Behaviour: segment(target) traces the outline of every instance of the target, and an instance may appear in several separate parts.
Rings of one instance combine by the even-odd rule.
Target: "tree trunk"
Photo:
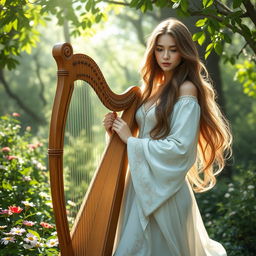
[[[5,90],[5,91],[10,98],[14,100],[19,107],[36,121],[41,124],[45,124],[46,123],[45,119],[35,114],[32,110],[27,107],[19,97],[12,92],[9,85],[6,81],[4,75],[3,69],[0,69],[0,82],[2,83]]]

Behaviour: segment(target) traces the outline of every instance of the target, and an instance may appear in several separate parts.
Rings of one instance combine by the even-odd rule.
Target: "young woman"
[[[215,94],[204,65],[200,62],[197,50],[192,40],[190,33],[184,24],[175,19],[168,19],[159,24],[155,29],[149,39],[141,72],[143,81],[142,92],[142,102],[136,113],[136,119],[139,129],[139,134],[138,138],[133,137],[127,124],[113,113],[107,113],[103,121],[106,130],[110,136],[115,131],[127,146],[129,166],[129,174],[120,217],[114,253],[115,256],[223,256],[227,253],[221,244],[209,238],[203,223],[192,189],[197,192],[201,192],[211,189],[216,183],[215,175],[223,169],[225,159],[231,151],[231,142],[232,138],[228,124],[215,101]]]

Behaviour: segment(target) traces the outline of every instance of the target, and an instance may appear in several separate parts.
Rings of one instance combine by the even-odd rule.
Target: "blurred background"
[[[190,1],[180,0],[134,0],[130,1],[86,0],[61,0],[15,1],[0,0],[0,88],[1,142],[1,148],[14,146],[16,154],[33,160],[35,156],[22,155],[24,150],[6,138],[6,130],[16,126],[18,121],[20,126],[17,133],[8,136],[27,136],[22,143],[29,144],[41,141],[42,145],[38,157],[45,168],[37,170],[38,175],[44,173],[44,185],[46,193],[49,193],[47,162],[47,144],[51,111],[55,93],[57,78],[56,74],[57,68],[51,52],[54,44],[61,42],[71,42],[75,53],[83,53],[92,57],[101,69],[111,89],[117,93],[121,93],[131,86],[141,84],[138,70],[144,53],[147,37],[159,22],[170,17],[175,17],[183,21],[188,27],[199,50],[202,61],[206,64],[218,95],[217,100],[230,123],[234,137],[232,158],[228,160],[226,167],[217,178],[217,184],[214,189],[196,196],[207,229],[211,237],[223,243],[229,255],[256,255],[256,206],[255,202],[256,132],[256,68],[255,64],[256,40],[256,2],[252,0],[235,0],[231,1],[205,0]],[[6,161],[6,152],[2,149],[1,154],[2,178],[1,208],[5,209],[11,204],[15,204],[17,189],[22,183],[8,172],[21,168],[11,166]],[[4,202],[5,195],[13,193],[12,201]],[[47,217],[53,222],[50,206]],[[98,128],[104,133],[102,125],[99,121]],[[26,198],[32,200],[32,192]],[[40,206],[44,210],[46,201]],[[29,175],[33,177],[32,167]]]

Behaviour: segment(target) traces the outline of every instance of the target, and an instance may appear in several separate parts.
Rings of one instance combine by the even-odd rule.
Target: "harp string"
[[[102,126],[102,120],[104,115],[108,110],[104,107],[91,87],[83,81],[80,80],[75,82],[74,89],[70,103],[66,124],[65,131],[64,156],[64,183],[67,213],[70,230],[71,230],[80,207],[95,171],[101,159],[105,146],[105,132]],[[83,237],[89,237],[81,232],[79,236],[82,242]],[[83,248],[80,255],[84,255]]]

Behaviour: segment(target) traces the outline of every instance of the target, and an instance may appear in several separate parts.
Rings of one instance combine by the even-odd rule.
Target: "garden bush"
[[[255,256],[256,254],[256,206],[255,202],[256,190],[255,188],[256,182],[255,168],[251,167],[246,170],[245,167],[233,169],[235,174],[232,181],[228,179],[218,182],[214,189],[208,192],[200,194],[197,194],[197,199],[209,236],[213,239],[221,242],[226,249],[228,256]]]
[[[18,119],[20,114],[15,113],[0,117],[0,246],[1,256],[6,256],[53,255],[58,255],[58,243],[54,224],[53,223],[53,215],[49,189],[48,172],[45,165],[46,151],[43,143],[31,135],[31,127],[22,128]]]

